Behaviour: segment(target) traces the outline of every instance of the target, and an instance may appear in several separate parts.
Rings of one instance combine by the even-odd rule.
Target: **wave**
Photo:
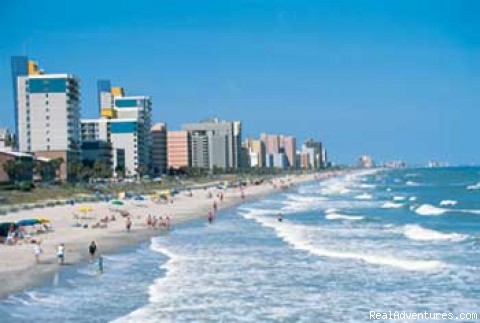
[[[411,209],[413,211],[420,215],[430,216],[431,215],[435,216],[438,215],[442,215],[448,212],[454,212],[472,214],[480,214],[480,210],[473,209],[452,209],[442,208],[436,207],[430,204],[424,204],[418,207],[412,206]]]
[[[427,229],[419,225],[410,224],[404,226],[403,231],[404,235],[409,239],[417,241],[447,241],[458,242],[466,240],[469,236],[467,235],[456,233],[445,233],[430,229]]]
[[[417,197],[415,196],[410,197],[408,200],[411,201],[416,201],[417,199]]]
[[[331,220],[362,220],[366,218],[362,216],[345,215],[336,213],[327,213],[325,216],[326,219]]]
[[[295,249],[305,251],[313,255],[324,257],[359,261],[378,266],[386,266],[401,270],[412,271],[435,271],[444,268],[445,264],[439,261],[433,260],[427,260],[405,259],[398,258],[388,255],[379,255],[359,253],[351,251],[339,251],[326,249],[314,244],[312,240],[304,237],[314,229],[303,225],[294,224],[286,221],[280,223],[274,219],[262,216],[262,210],[252,210],[251,212],[243,213],[244,217],[255,221],[268,228],[274,229],[279,237]]]
[[[367,184],[363,183],[359,185],[361,189],[362,188],[372,189],[376,187],[376,185],[372,184]]]
[[[384,203],[381,207],[382,208],[401,208],[403,205],[399,203],[388,202]]]
[[[393,201],[404,201],[406,198],[407,197],[399,196],[394,196],[393,199]]]
[[[408,186],[420,186],[420,184],[416,182],[412,181],[407,181],[406,184]]]
[[[364,193],[364,194],[357,195],[355,198],[355,199],[364,200],[370,200],[374,197],[370,194],[368,194]]]
[[[479,190],[480,188],[480,182],[477,183],[472,185],[467,186],[467,190]]]
[[[405,177],[410,178],[414,177],[418,177],[421,175],[417,173],[407,173],[405,176]]]
[[[457,201],[453,200],[443,200],[438,204],[441,206],[455,206],[457,203]]]
[[[444,214],[450,210],[447,209],[439,208],[429,204],[424,204],[413,210],[418,214],[421,215],[427,215],[425,216],[432,215],[440,215]]]

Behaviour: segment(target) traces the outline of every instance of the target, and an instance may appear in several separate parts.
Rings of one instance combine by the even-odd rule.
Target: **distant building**
[[[365,155],[361,156],[360,156],[358,160],[358,167],[363,168],[370,168],[374,167],[374,162],[371,156]]]
[[[191,139],[189,133],[186,131],[167,131],[167,163],[168,169],[179,170],[179,169],[191,167]]]
[[[282,136],[284,135],[280,136],[280,147],[283,148],[284,153],[287,160],[287,167],[294,168],[298,167],[297,166],[296,161],[295,155],[296,157],[296,138],[292,136]]]
[[[247,138],[244,143],[244,146],[249,157],[249,164],[244,166],[253,167],[265,167],[265,156],[266,152],[264,142],[260,140],[250,139],[252,138]]]
[[[284,170],[288,168],[289,166],[288,158],[287,157],[285,153],[282,152],[278,153],[272,154],[273,158],[273,167],[277,169],[282,169]]]
[[[17,75],[15,91],[17,96],[15,101],[16,105],[16,125],[19,150],[23,152],[33,153],[37,156],[43,156],[54,155],[63,156],[65,171],[61,173],[61,180],[68,179],[69,175],[67,171],[69,165],[79,161],[81,140],[80,129],[80,80],[71,74],[45,74],[37,67],[36,63],[29,61],[27,67],[28,75],[20,75],[25,70],[19,67],[23,65],[23,59],[16,57],[12,59],[12,76]]]
[[[287,160],[287,168],[293,168],[297,167],[296,158],[296,138],[292,136],[279,135],[273,134],[261,134],[260,139],[263,143],[265,147],[265,154],[272,154],[284,153]]]
[[[325,163],[323,153],[324,152],[322,143],[309,138],[309,139],[305,140],[302,146],[302,152],[308,155],[308,167],[303,167],[310,169],[317,169],[323,167],[325,167]]]
[[[13,137],[9,130],[6,128],[0,128],[0,150],[5,151],[12,151],[13,149]]]
[[[260,139],[263,143],[265,147],[265,154],[271,154],[278,153],[280,149],[280,138],[278,135],[274,135],[262,133],[260,136]]]
[[[152,147],[151,145],[151,149],[152,173],[156,176],[167,173],[167,126],[163,123],[159,123],[154,125],[151,129]]]
[[[15,181],[32,181],[33,177],[33,170],[34,166],[33,157],[31,154],[17,152],[7,151],[0,151],[0,183],[4,182]],[[9,174],[5,169],[5,165],[10,161],[17,161],[22,166],[20,171],[14,173],[15,178],[10,178]]]
[[[216,119],[202,121],[197,123],[186,124],[182,126],[183,130],[188,132],[191,138],[191,153],[192,167],[197,167],[207,169],[219,168],[226,169],[237,169],[241,163],[241,123],[236,121],[234,122],[221,121]]]

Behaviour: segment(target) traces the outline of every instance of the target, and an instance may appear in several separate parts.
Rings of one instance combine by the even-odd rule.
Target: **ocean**
[[[15,294],[0,302],[0,322],[7,322],[316,322],[369,322],[370,312],[405,312],[474,313],[480,313],[480,168],[436,168],[431,169],[373,170],[361,171],[319,182],[312,182],[221,212],[216,222],[209,226],[204,219],[193,221],[177,226],[169,234],[156,237],[148,243],[105,256],[105,274],[98,275],[94,264],[81,264],[62,269],[54,278],[38,288]],[[277,221],[278,213],[283,213],[283,221]]]

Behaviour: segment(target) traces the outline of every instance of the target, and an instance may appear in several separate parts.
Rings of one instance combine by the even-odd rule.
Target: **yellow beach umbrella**
[[[89,206],[82,206],[78,208],[79,211],[85,213],[93,211],[91,210],[93,209]]]
[[[43,217],[37,217],[36,220],[37,220],[41,223],[50,223],[50,220],[47,219]]]

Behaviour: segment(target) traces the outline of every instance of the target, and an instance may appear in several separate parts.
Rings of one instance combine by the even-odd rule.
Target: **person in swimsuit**
[[[96,245],[95,241],[92,241],[90,245],[89,246],[89,252],[92,263],[93,262],[95,254],[97,249],[97,245]]]

